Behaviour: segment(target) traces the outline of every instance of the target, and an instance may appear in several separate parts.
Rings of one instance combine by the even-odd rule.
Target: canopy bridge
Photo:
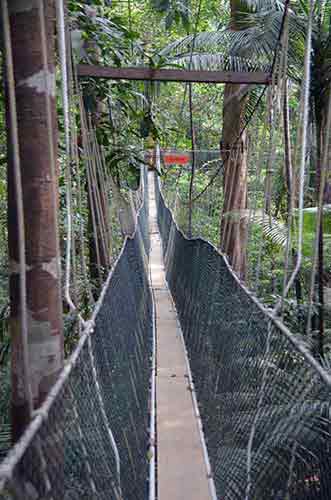
[[[34,341],[52,366],[48,382],[51,388],[40,404],[35,404],[29,376],[29,356],[33,361],[27,340],[27,318],[26,276],[34,270],[25,257],[22,182],[20,176],[20,148],[7,1],[3,0],[6,58],[14,165],[12,182],[15,189],[20,243],[12,274],[20,279],[22,331],[21,354],[26,377],[20,395],[27,396],[30,424],[0,465],[0,500],[329,500],[331,496],[331,377],[329,369],[312,353],[303,337],[290,331],[279,318],[277,307],[271,312],[248,290],[229,264],[227,258],[210,243],[200,238],[188,238],[180,229],[165,199],[160,174],[160,153],[156,151],[153,173],[141,166],[136,206],[131,198],[125,205],[130,216],[123,222],[124,243],[113,266],[108,255],[110,223],[107,219],[108,183],[103,156],[90,115],[85,112],[82,94],[69,77],[63,11],[59,15],[59,41],[63,89],[67,213],[65,299],[70,312],[77,317],[80,338],[60,371],[61,359],[53,355],[54,338],[46,345]],[[86,165],[87,186],[86,205],[90,210],[95,240],[102,241],[96,249],[100,284],[107,269],[111,268],[89,320],[84,320],[71,292],[72,233],[73,187],[81,194],[79,176],[72,183],[71,174],[84,161]],[[257,84],[274,87],[277,75],[261,73],[198,72],[147,68],[107,68],[80,66],[77,75],[101,78],[170,81]],[[45,100],[42,128],[53,170],[48,173],[47,182],[55,175],[52,112],[54,97],[48,81],[52,61],[47,60],[45,15],[41,1],[32,20],[40,19],[43,48],[43,65],[37,79],[19,81],[19,92],[30,91],[34,100]],[[299,208],[302,214],[305,170],[309,85],[304,82],[301,169],[299,173]],[[54,255],[51,261],[43,260],[36,271],[44,272],[55,287],[59,285]],[[81,122],[81,138],[70,114],[70,100],[76,92]],[[93,290],[85,272],[85,283],[93,303]],[[284,284],[289,289],[293,284],[297,269]],[[302,235],[299,230],[298,262],[302,254]],[[309,63],[311,32],[307,39],[306,56]],[[84,231],[83,227],[81,266],[84,270]],[[280,77],[287,58],[281,58]],[[55,201],[52,216],[57,213]]]
[[[305,345],[280,322],[272,317],[238,280],[222,255],[205,240],[188,239],[181,233],[165,203],[157,175],[150,185],[150,222],[148,222],[148,203],[147,176],[145,172],[142,183],[143,203],[139,211],[134,235],[126,239],[118,260],[105,285],[91,322],[87,327],[52,391],[23,436],[0,467],[0,498],[25,500],[74,498],[115,499],[244,499],[328,499],[331,495],[329,446],[331,377],[312,356]],[[166,274],[165,280],[159,242],[160,231]],[[185,343],[176,316],[174,303],[177,309]]]

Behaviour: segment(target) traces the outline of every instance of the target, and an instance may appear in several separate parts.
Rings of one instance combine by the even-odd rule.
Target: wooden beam
[[[117,80],[143,80],[181,82],[204,83],[222,83],[245,84],[256,84],[269,85],[271,80],[269,73],[261,72],[241,72],[219,71],[202,71],[192,70],[170,69],[157,69],[133,67],[123,68],[106,67],[95,65],[81,65],[77,65],[77,72],[79,77],[84,77],[103,78]]]

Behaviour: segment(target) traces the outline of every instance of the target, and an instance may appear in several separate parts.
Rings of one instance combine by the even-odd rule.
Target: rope
[[[66,250],[65,283],[65,299],[69,307],[71,313],[77,314],[79,321],[84,328],[85,322],[73,301],[70,292],[71,265],[73,232],[72,229],[72,194],[71,171],[71,164],[70,115],[70,108],[69,97],[67,53],[65,35],[65,18],[63,0],[56,0],[57,26],[57,33],[61,72],[62,77],[61,80],[65,138],[65,149],[66,155],[65,159],[66,189],[66,213],[67,227]]]
[[[94,129],[94,140],[98,161],[99,162],[98,173],[100,185],[100,194],[102,202],[102,214],[104,219],[105,233],[105,239],[107,251],[108,264],[110,267],[111,255],[110,249],[111,245],[111,225],[109,217],[109,212],[108,207],[110,203],[108,189],[109,178],[107,174],[106,163],[104,152],[102,146],[98,146],[96,134]]]
[[[287,242],[285,252],[285,269],[283,281],[283,288],[281,308],[281,312],[283,311],[284,301],[285,300],[284,293],[288,276],[289,268],[289,263],[291,251],[291,234],[293,215],[293,206],[294,202],[293,189],[293,169],[291,151],[290,119],[288,92],[288,80],[286,77],[284,81],[283,98],[283,114],[284,132],[285,164],[285,170],[287,193],[287,224],[288,228],[287,233]],[[284,28],[286,35],[285,39],[286,47],[284,65],[286,69],[288,65],[289,27],[288,16],[286,19],[286,24]]]
[[[283,293],[283,301],[287,295],[293,284],[300,270],[302,262],[303,232],[303,220],[304,198],[304,184],[307,146],[307,142],[309,119],[309,101],[311,77],[310,70],[312,55],[312,44],[313,20],[315,0],[310,0],[308,19],[308,26],[306,43],[303,85],[302,101],[303,109],[301,147],[301,152],[299,176],[299,216],[298,239],[298,250],[297,261],[293,273],[288,281]],[[276,304],[273,313],[275,316],[277,314],[281,305],[281,301]]]
[[[274,71],[272,78],[272,83],[268,98],[268,120],[270,133],[269,148],[264,190],[264,208],[262,216],[262,225],[264,225],[266,216],[267,214],[269,220],[270,227],[272,222],[271,217],[272,184],[273,165],[275,158],[275,144],[274,137],[276,106],[276,101],[275,96],[277,87],[276,86],[276,74]],[[262,263],[263,252],[265,244],[263,237],[260,241],[257,266],[256,268],[255,291],[257,294],[260,284],[260,279]]]
[[[77,167],[76,177],[77,187],[77,205],[78,213],[82,214],[83,204],[82,182],[80,172],[80,159],[78,149],[78,137],[75,116],[72,120],[72,145],[73,151],[72,156],[75,160]],[[87,293],[89,304],[94,305],[95,301],[93,296],[91,284],[87,269],[85,251],[84,218],[80,216],[79,223],[80,255],[81,269]],[[68,57],[70,60],[69,68],[71,71],[69,82],[72,84],[70,89],[73,96],[74,94],[78,103],[78,107],[80,110],[80,103],[78,79],[76,71],[76,66],[73,61],[72,49],[68,50]]]
[[[253,162],[258,166],[254,169],[255,181],[257,185],[262,177],[262,170],[264,163],[264,159],[263,148],[264,144],[265,130],[257,125],[256,137],[258,138],[257,143],[259,146],[258,154],[257,155],[257,160]],[[254,199],[251,204],[249,208],[248,228],[247,241],[247,248],[253,241],[253,237],[252,224],[256,219],[258,204],[258,187],[255,188],[254,195]],[[261,123],[264,123],[267,111],[266,109],[264,115],[261,120]],[[255,283],[254,285],[251,281],[250,285],[253,290]]]
[[[198,8],[196,17],[196,21],[194,30],[193,35],[192,44],[190,52],[190,56],[188,69],[190,70],[191,68],[192,63],[193,59],[193,53],[194,51],[197,34],[199,24],[200,20],[201,10],[202,4],[202,0],[199,0]],[[183,99],[181,107],[180,116],[180,121],[182,120],[184,109],[186,98],[187,93],[188,83],[185,84]]]
[[[94,199],[92,191],[91,173],[90,164],[92,157],[90,146],[90,142],[89,135],[87,127],[86,119],[86,115],[83,103],[82,95],[80,95],[79,105],[80,107],[81,125],[83,144],[83,148],[85,156],[86,166],[87,180],[88,194],[90,207],[90,211],[92,222],[92,227],[95,244],[96,255],[98,271],[99,280],[100,284],[102,283],[101,268],[101,262],[98,241],[97,225],[96,222],[94,206]]]
[[[222,151],[229,153],[229,155],[232,154],[235,147],[238,142],[239,141],[251,122],[265,94],[267,87],[266,85],[262,91],[254,107],[237,137],[233,145],[228,149]],[[195,203],[208,189],[214,182],[219,175],[225,167],[225,163],[220,156],[219,158],[211,160],[207,162],[202,165],[202,169],[213,163],[222,161],[219,167],[213,175],[211,179],[207,185],[192,199],[192,203]]]
[[[273,75],[275,70],[276,66],[278,51],[283,36],[284,28],[286,25],[286,20],[288,13],[290,2],[290,0],[286,0],[282,22],[276,47],[271,70],[271,75]],[[229,151],[231,153],[238,142],[239,141],[251,122],[264,96],[268,86],[265,86],[262,91],[254,107],[239,134],[237,138]],[[193,205],[206,191],[212,184],[224,167],[224,162],[220,157],[218,161],[221,159],[222,163],[210,181],[204,189],[197,195],[191,200]],[[192,62],[194,46],[197,33],[195,33],[195,37],[193,37],[192,50],[191,48],[189,70]],[[186,97],[186,93],[185,93],[182,106],[182,111]],[[201,2],[200,0],[199,9],[201,8]],[[217,161],[216,159],[211,161]]]
[[[12,155],[16,196],[16,207],[17,211],[19,263],[20,303],[20,319],[24,377],[23,381],[25,395],[30,419],[32,418],[33,410],[33,398],[31,384],[31,376],[29,360],[28,325],[27,302],[27,292],[26,275],[27,271],[26,260],[25,230],[24,217],[23,195],[20,158],[15,89],[13,58],[11,40],[9,12],[7,0],[1,0],[3,24],[3,31],[5,60],[7,84],[10,127],[10,134],[12,150]]]
[[[91,176],[93,181],[92,186],[95,197],[95,204],[97,211],[97,215],[99,223],[99,232],[101,239],[101,243],[106,266],[109,266],[109,252],[108,248],[109,244],[108,231],[106,213],[105,213],[107,205],[105,198],[105,193],[104,189],[103,176],[102,174],[104,169],[102,159],[100,153],[100,148],[97,142],[95,131],[92,125],[91,117],[89,117],[89,129],[91,138],[93,157],[94,161],[91,162],[92,168]]]
[[[268,98],[269,104],[269,116],[270,142],[264,194],[265,204],[265,209],[262,216],[262,225],[264,225],[266,213],[269,218],[269,224],[271,227],[272,219],[271,210],[273,171],[273,166],[275,161],[276,147],[274,139],[274,130],[276,126],[276,119],[280,117],[280,113],[277,113],[277,97],[281,87],[280,83],[284,77],[286,82],[288,55],[288,12],[290,0],[286,0],[278,39],[275,50],[271,72],[271,85]],[[260,283],[260,278],[262,261],[262,257],[265,241],[261,239],[259,250],[257,267],[256,271],[255,290],[257,293]],[[285,40],[285,46],[279,57],[279,50]],[[277,70],[277,61],[279,60],[278,71]]]
[[[313,262],[309,294],[309,300],[308,315],[306,331],[309,333],[311,329],[312,312],[313,304],[313,298],[316,279],[317,267],[319,252],[319,244],[323,220],[324,193],[328,172],[328,167],[327,169],[328,161],[330,140],[331,118],[331,86],[329,90],[326,130],[323,155],[321,169],[321,174],[319,190],[317,219],[316,224],[315,242]]]

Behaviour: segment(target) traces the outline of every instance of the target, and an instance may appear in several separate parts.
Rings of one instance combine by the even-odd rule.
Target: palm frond
[[[281,249],[286,247],[288,235],[288,230],[287,225],[283,222],[279,220],[272,217],[271,218],[266,214],[254,214],[252,218],[252,222],[260,226],[266,239],[270,241],[272,244]]]
[[[264,9],[272,9],[277,10],[284,11],[284,0],[243,0],[243,3],[247,5],[247,7],[251,9],[251,10],[258,11]]]
[[[228,55],[221,53],[196,52],[191,55],[189,54],[172,60],[177,63],[176,64],[187,68],[189,67],[194,70],[218,70],[239,72],[260,71],[258,70],[267,72],[270,71],[270,65],[268,64],[263,65],[256,63],[256,61],[246,58],[233,55]]]
[[[173,60],[181,60],[189,54],[194,40],[194,47],[195,53],[222,53],[224,57],[239,57],[245,60],[249,59],[253,64],[254,68],[264,68],[271,65],[278,41],[283,19],[283,10],[270,5],[275,3],[271,1],[268,7],[255,12],[241,12],[239,29],[233,30],[225,28],[212,32],[201,32],[196,37],[192,35],[185,37],[170,44],[161,51],[160,56]],[[289,19],[289,36],[291,40],[289,48],[289,59],[291,67],[300,67],[303,53],[305,33],[305,19],[291,13]],[[293,69],[290,76],[294,75]]]

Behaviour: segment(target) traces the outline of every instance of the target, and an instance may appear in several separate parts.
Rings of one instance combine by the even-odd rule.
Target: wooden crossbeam
[[[77,66],[77,73],[79,77],[84,77],[103,78],[117,80],[131,80],[181,82],[204,83],[222,83],[245,84],[256,84],[269,85],[271,80],[269,73],[261,72],[245,72],[186,70],[176,69],[157,69],[133,67],[123,68],[107,67],[96,65],[88,65],[82,64]]]

